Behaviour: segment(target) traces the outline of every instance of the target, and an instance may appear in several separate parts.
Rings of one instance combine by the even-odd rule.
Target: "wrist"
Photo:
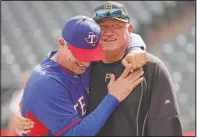
[[[108,98],[108,104],[110,100],[111,103],[114,103],[115,105],[119,105],[119,103],[120,103],[118,98],[115,96],[109,93],[106,95],[107,100]]]
[[[136,46],[134,47],[132,47],[131,50],[144,50],[140,47]]]
[[[127,54],[134,50],[143,50],[143,48],[138,46],[134,46],[132,47],[128,47],[126,50],[126,54]]]

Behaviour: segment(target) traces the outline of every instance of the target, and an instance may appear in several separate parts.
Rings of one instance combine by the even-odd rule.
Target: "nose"
[[[112,29],[109,28],[107,29],[104,31],[103,30],[103,35],[109,37],[113,35],[114,34]]]

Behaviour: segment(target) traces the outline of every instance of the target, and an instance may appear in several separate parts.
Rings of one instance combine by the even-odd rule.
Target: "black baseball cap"
[[[127,10],[126,9],[124,5],[117,2],[112,1],[108,1],[106,2],[101,5],[100,5],[94,9],[94,18],[93,18],[95,22],[97,22],[103,19],[107,18],[111,18],[119,20],[124,22],[128,22],[129,23],[130,21]],[[118,9],[121,10],[121,16],[119,17],[114,17],[110,15],[112,14],[107,14],[107,16],[103,18],[96,18],[97,15],[96,14],[97,11],[102,10],[106,10],[106,12],[114,9]]]

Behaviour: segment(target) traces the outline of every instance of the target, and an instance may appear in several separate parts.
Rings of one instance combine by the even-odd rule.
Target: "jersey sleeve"
[[[126,51],[127,51],[128,54],[131,50],[138,48],[141,48],[142,50],[146,50],[146,45],[140,35],[133,33],[131,33],[130,36],[130,42],[128,47]]]
[[[152,96],[150,105],[149,116],[149,121],[152,121],[148,124],[152,124],[149,127],[149,136],[182,136],[182,128],[180,119],[180,115],[178,105],[176,94],[174,90],[172,80],[169,73],[167,68],[163,62],[158,62],[160,63],[156,63],[155,72],[156,76],[157,76],[151,91],[152,91]]]
[[[39,91],[39,96],[36,102],[39,106],[35,108],[35,114],[38,119],[51,131],[53,135],[58,136],[94,136],[99,131],[106,121],[110,115],[115,109],[119,104],[119,103],[115,97],[109,94],[107,95],[95,110],[89,115],[82,119],[79,117],[74,108],[68,93],[69,89],[67,87],[66,92],[64,87],[59,84],[59,83],[52,79],[48,79],[46,82],[46,80],[38,83],[33,87],[34,91]]]

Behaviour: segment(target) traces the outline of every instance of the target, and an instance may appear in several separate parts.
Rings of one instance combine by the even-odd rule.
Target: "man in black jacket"
[[[177,102],[176,95],[174,91],[172,81],[168,71],[166,67],[162,61],[156,57],[148,53],[148,63],[144,67],[144,79],[143,83],[135,88],[134,92],[130,94],[124,102],[113,112],[111,116],[108,120],[105,125],[97,135],[98,136],[182,136],[182,129],[178,107]],[[117,79],[121,74],[124,69],[120,56],[116,56],[116,52],[122,53],[120,49],[115,49],[117,48],[116,44],[111,41],[116,39],[118,35],[118,29],[122,27],[120,22],[129,23],[129,18],[126,10],[123,5],[118,3],[112,2],[107,2],[102,5],[97,7],[94,12],[94,20],[99,24],[102,29],[103,33],[103,44],[102,44],[104,48],[112,58],[109,57],[109,60],[104,60],[101,62],[94,63],[91,73],[88,112],[92,112],[97,106],[100,102],[103,97],[107,94],[107,85],[110,79],[110,74],[115,74]],[[119,44],[121,48],[121,43],[119,43]],[[123,53],[123,57],[126,55]]]

